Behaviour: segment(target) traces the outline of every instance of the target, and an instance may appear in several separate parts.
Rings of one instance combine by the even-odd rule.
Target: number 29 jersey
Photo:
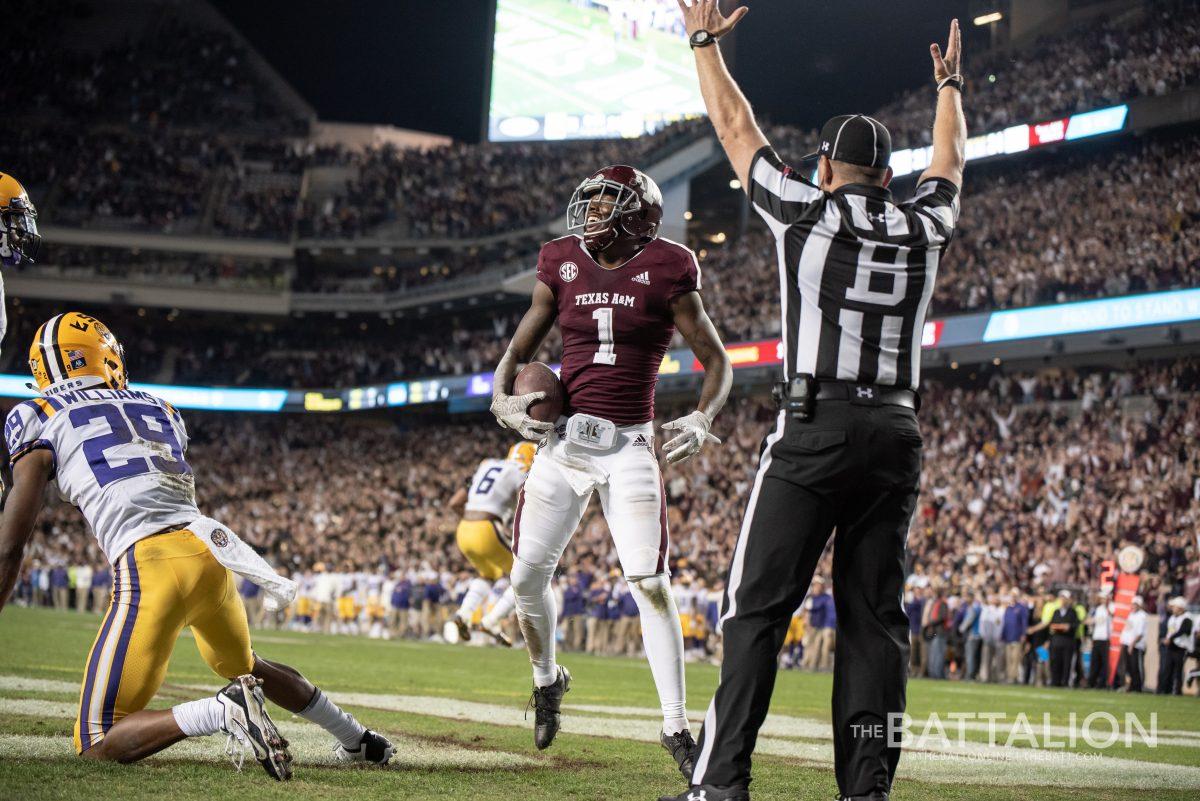
[[[565,413],[582,412],[604,418],[620,426],[646,423],[654,417],[654,395],[660,367],[675,330],[671,304],[680,295],[701,289],[700,270],[693,251],[684,246],[661,237],[652,241],[622,266],[609,270],[600,266],[575,234],[545,243],[539,255],[536,278],[554,291],[563,346],[561,375],[566,397]]]
[[[80,509],[109,561],[114,562],[136,542],[158,532],[186,526],[201,515],[195,504],[194,476],[184,457],[188,439],[182,417],[173,406],[146,392],[98,388],[71,391],[24,401],[12,409],[5,423],[5,438],[13,465],[34,450],[45,449],[52,453],[54,477],[62,496]]]

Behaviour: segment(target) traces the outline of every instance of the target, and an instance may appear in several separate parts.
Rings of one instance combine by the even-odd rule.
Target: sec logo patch
[[[214,545],[219,548],[225,548],[229,543],[228,534],[222,529],[218,528],[213,531],[211,535],[211,539]]]
[[[578,276],[578,266],[573,262],[568,261],[563,263],[560,267],[560,276],[564,282],[571,282]]]

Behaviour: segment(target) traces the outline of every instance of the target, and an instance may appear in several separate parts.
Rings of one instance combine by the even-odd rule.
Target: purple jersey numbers
[[[109,431],[85,440],[82,444],[84,454],[99,485],[103,487],[115,481],[156,471],[171,474],[189,474],[193,472],[184,459],[182,447],[163,408],[147,403],[103,403],[73,409],[69,413],[69,420],[77,430],[97,421],[104,421]],[[114,463],[107,454],[110,449],[131,443],[136,440],[146,443],[154,443],[165,446],[170,455],[129,456]],[[157,450],[150,446],[145,446],[143,451]]]

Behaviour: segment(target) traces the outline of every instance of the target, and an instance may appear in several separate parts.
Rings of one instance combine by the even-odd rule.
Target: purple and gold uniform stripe
[[[141,591],[134,548],[130,548],[115,564],[112,602],[88,660],[81,696],[79,722],[79,749],[84,751],[99,742],[112,725],[122,674],[138,614]]]

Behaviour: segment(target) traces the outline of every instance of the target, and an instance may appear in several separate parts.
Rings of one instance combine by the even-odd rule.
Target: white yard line
[[[935,782],[976,782],[1077,787],[1200,788],[1200,767],[1141,761],[1121,756],[1119,745],[1103,755],[1081,754],[1058,749],[1040,749],[969,742],[961,745],[930,736],[920,750],[907,748],[898,773],[903,777]],[[435,697],[362,693],[332,693],[335,701],[351,706],[518,728],[530,727],[522,707]],[[810,718],[770,715],[758,743],[758,752],[827,766],[833,762],[830,724]],[[657,711],[645,707],[569,706],[563,718],[563,730],[571,734],[657,742],[660,724]],[[63,702],[0,698],[0,712],[63,719],[73,719],[76,705]],[[290,740],[294,730],[305,761],[323,761],[315,742],[329,744],[328,737],[311,725],[280,721]],[[0,689],[36,691],[62,691],[67,683],[0,676]],[[428,747],[444,755],[447,765],[465,764],[482,752],[457,753],[453,746]],[[429,765],[421,743],[406,744],[415,761]],[[0,757],[20,747],[0,737]],[[1160,735],[1160,744],[1196,745],[1195,737],[1169,744]],[[496,759],[528,759],[519,755],[501,754]],[[573,712],[607,713],[615,716],[603,717]],[[197,691],[212,691],[213,687],[193,686]],[[15,738],[19,740],[53,740],[57,738]],[[914,734],[920,735],[921,727],[914,724]],[[35,743],[37,748],[47,748],[47,743]]]
[[[389,768],[443,768],[506,769],[544,764],[537,759],[501,751],[464,748],[447,743],[436,743],[401,737],[393,737],[396,754]],[[299,765],[335,765],[332,736],[313,724],[291,720],[276,720],[278,727],[289,743],[289,749]],[[46,736],[0,735],[0,758],[74,756],[74,749],[70,737]],[[224,761],[223,734],[208,738],[192,738],[174,746],[152,759]],[[0,712],[44,718],[70,720],[75,716],[77,705],[36,700],[0,699]],[[257,768],[252,762],[243,769]]]

